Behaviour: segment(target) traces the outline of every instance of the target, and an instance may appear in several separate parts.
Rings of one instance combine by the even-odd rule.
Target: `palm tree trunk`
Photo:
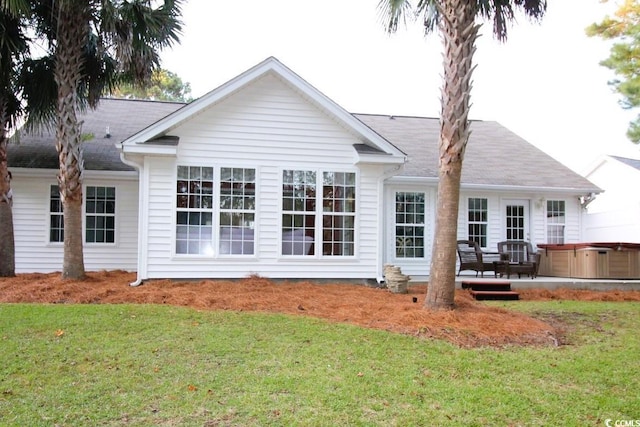
[[[0,277],[10,277],[15,276],[15,251],[13,221],[12,210],[12,200],[10,182],[11,178],[8,170],[7,151],[7,136],[6,129],[7,117],[5,105],[0,105]]]
[[[460,186],[464,153],[470,132],[468,117],[470,106],[471,79],[473,70],[473,56],[479,26],[474,23],[477,12],[476,2],[463,0],[443,0],[437,3],[441,13],[440,32],[444,47],[444,71],[441,106],[441,128],[439,144],[439,178],[436,223],[429,282],[425,306],[430,309],[454,309],[457,226],[459,208]]]
[[[57,20],[58,30],[55,70],[55,77],[58,88],[58,120],[56,128],[56,147],[59,158],[59,170],[58,179],[64,215],[64,252],[62,278],[82,279],[85,275],[83,255],[82,210],[82,179],[83,167],[81,125],[76,115],[78,104],[77,92],[81,76],[83,47],[88,36],[87,19],[84,18],[86,6],[78,5],[74,2],[61,2]]]

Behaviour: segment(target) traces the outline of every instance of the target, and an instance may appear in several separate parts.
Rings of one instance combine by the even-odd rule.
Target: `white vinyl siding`
[[[148,230],[144,247],[142,264],[146,266],[145,278],[244,277],[253,273],[274,278],[374,278],[379,275],[378,239],[379,231],[378,205],[382,204],[380,182],[384,167],[376,165],[356,167],[357,156],[353,146],[361,141],[276,77],[267,75],[171,131],[180,138],[176,157],[146,157],[143,187],[148,188]],[[223,168],[254,169],[256,190],[254,254],[250,257],[215,254],[208,258],[175,254],[175,208],[172,213],[166,206],[175,206],[175,170],[179,166],[211,166],[217,171]],[[284,170],[307,170],[336,172],[356,175],[354,191],[358,196],[352,221],[354,226],[350,256],[296,257],[282,255],[282,174]]]
[[[36,171],[14,168],[13,173],[12,187],[14,195],[13,213],[16,255],[16,273],[39,272],[45,273],[61,271],[63,258],[63,244],[56,242],[50,242],[51,234],[51,188],[56,186],[56,171]],[[132,172],[103,172],[85,171],[84,187],[91,186],[97,187],[105,184],[116,189],[117,197],[115,216],[115,243],[107,244],[84,244],[84,262],[86,271],[115,270],[135,271],[137,267],[138,205],[138,184],[137,175]]]

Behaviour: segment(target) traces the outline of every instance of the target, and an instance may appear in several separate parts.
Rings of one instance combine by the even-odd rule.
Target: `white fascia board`
[[[602,191],[596,187],[589,189],[580,189],[569,187],[533,187],[509,185],[466,184],[462,182],[461,186],[461,190],[488,191],[494,192],[499,191],[527,193],[537,194],[542,193],[549,193],[556,194],[565,193],[583,194],[592,192],[597,194]],[[422,185],[438,185],[438,177],[394,176],[385,181],[389,184]]]
[[[400,157],[392,155],[384,154],[364,154],[356,153],[356,159],[355,164],[392,164],[394,165],[403,164],[407,161],[404,157]]]
[[[494,185],[472,184],[462,184],[461,189],[497,191],[506,191],[526,193],[549,193],[553,194],[568,193],[572,193],[578,195],[583,195],[587,193],[599,193],[602,191],[595,186],[592,188],[586,188],[582,189],[573,187],[533,187],[509,185]]]
[[[434,177],[426,177],[404,176],[393,176],[385,181],[386,183],[393,184],[419,185],[433,185],[438,183],[438,178]]]
[[[132,180],[138,180],[138,171],[120,171],[98,170],[91,170],[85,169],[83,172],[83,178],[87,179]],[[24,168],[11,168],[12,175],[19,177],[55,178],[56,178],[59,171],[58,169],[46,169]]]
[[[14,177],[44,177],[42,178],[56,177],[60,169],[46,169],[24,168],[10,168],[11,172]]]
[[[83,170],[83,178],[88,179],[102,179],[117,180],[138,181],[138,170],[130,171],[116,171],[94,170]]]
[[[177,145],[157,145],[141,143],[135,143],[137,144],[125,145],[123,144],[121,147],[122,153],[126,155],[135,154],[147,155],[164,156],[175,157],[177,154]]]

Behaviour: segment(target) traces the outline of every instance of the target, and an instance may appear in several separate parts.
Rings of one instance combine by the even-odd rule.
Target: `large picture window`
[[[320,244],[322,256],[355,256],[356,173],[300,170],[285,170],[283,173],[282,255],[317,255],[316,244]],[[321,230],[320,236],[316,233]],[[317,241],[318,236],[321,240]]]
[[[178,166],[176,196],[176,254],[182,254],[214,256],[215,241],[220,255],[253,255],[255,239],[254,235],[256,200],[256,169],[224,167],[219,169],[219,177],[217,177],[215,168],[203,166]],[[214,234],[215,226],[219,226],[218,233]]]
[[[476,242],[482,247],[487,247],[487,242],[488,207],[488,202],[486,198],[468,198],[468,239]]]
[[[564,244],[565,224],[566,213],[565,208],[565,201],[561,200],[547,200],[547,243],[554,244]]]
[[[425,254],[425,193],[419,192],[397,192],[395,198],[395,253],[397,258],[423,258]]]
[[[115,187],[108,187],[86,186],[85,209],[85,243],[115,243],[115,213],[116,191]]]

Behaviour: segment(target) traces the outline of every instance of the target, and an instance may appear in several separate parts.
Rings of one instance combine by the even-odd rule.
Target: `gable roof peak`
[[[358,136],[361,141],[404,160],[405,154],[394,145],[325,95],[273,56],[271,56],[188,104],[163,119],[140,131],[123,141],[119,147],[126,150],[126,146],[148,142],[167,134],[173,129],[201,112],[229,97],[269,73],[273,73],[287,85],[300,94],[309,102],[314,105],[346,129]]]

